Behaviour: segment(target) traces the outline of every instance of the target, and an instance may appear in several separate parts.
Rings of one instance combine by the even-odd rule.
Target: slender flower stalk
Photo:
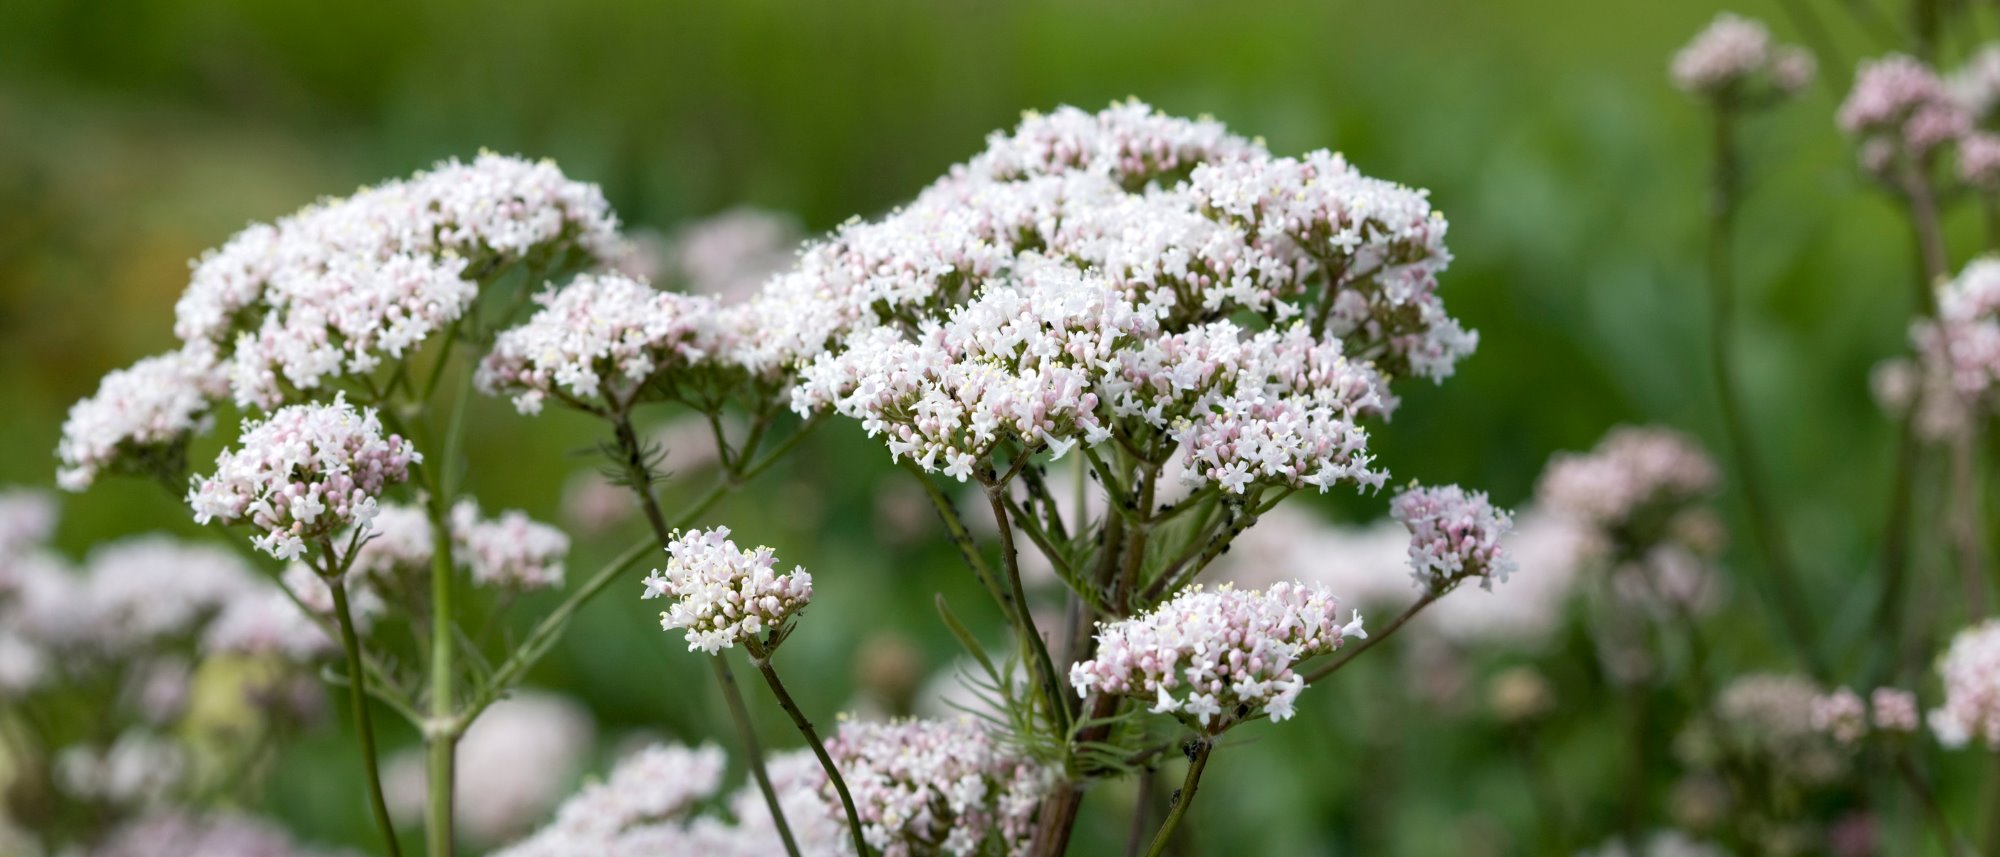
[[[384,839],[388,855],[400,857],[401,848],[387,805],[382,784],[372,720],[368,710],[367,695],[368,676],[363,664],[359,642],[346,591],[346,583],[339,575],[326,579],[331,593],[343,651],[347,662],[351,714],[355,722],[368,784],[371,812]]]
[[[1741,164],[1736,132],[1741,113],[1738,105],[1724,97],[1713,104],[1712,168],[1708,217],[1708,277],[1710,288],[1710,363],[1727,436],[1732,447],[1755,538],[1762,553],[1781,620],[1797,652],[1815,675],[1826,676],[1828,668],[1817,648],[1816,637],[1784,528],[1768,489],[1756,442],[1743,412],[1735,365],[1733,340],[1736,332],[1736,287],[1734,281],[1734,227],[1741,196]]]
[[[1206,737],[1192,739],[1188,748],[1189,766],[1181,788],[1175,792],[1171,800],[1172,806],[1147,852],[1147,857],[1158,857],[1163,854],[1173,833],[1196,795],[1200,779],[1206,767],[1214,745],[1214,739]]]
[[[837,794],[846,817],[857,855],[867,855],[872,853],[864,837],[864,829],[848,786],[814,727],[787,691],[770,660],[771,652],[753,639],[745,642],[753,663],[763,676],[783,710],[789,715],[815,755]]]

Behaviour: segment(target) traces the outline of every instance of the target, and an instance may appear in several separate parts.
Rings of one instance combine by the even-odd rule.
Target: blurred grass
[[[900,202],[1027,109],[1139,96],[1174,114],[1211,113],[1284,153],[1339,148],[1370,173],[1427,188],[1453,223],[1447,304],[1483,337],[1479,352],[1442,388],[1416,389],[1375,443],[1398,480],[1462,481],[1519,503],[1551,450],[1583,448],[1619,421],[1665,421],[1719,441],[1704,364],[1699,229],[1704,154],[1700,114],[1665,83],[1666,58],[1718,8],[1706,2],[1110,2],[656,3],[622,0],[399,4],[15,0],[0,6],[0,444],[0,483],[49,484],[61,415],[107,371],[171,345],[171,310],[191,258],[248,222],[481,147],[555,158],[573,176],[600,182],[628,223],[662,227],[741,203],[795,211],[817,230]],[[1867,399],[1867,368],[1901,348],[1911,267],[1907,239],[1887,203],[1863,189],[1832,123],[1830,90],[1818,89],[1753,126],[1754,187],[1742,238],[1748,396],[1821,617],[1856,615],[1875,585],[1867,577],[1889,458],[1889,430]],[[1534,823],[1503,738],[1457,719],[1398,712],[1393,664],[1352,672],[1308,701],[1298,724],[1247,730],[1245,749],[1218,757],[1193,844],[1253,853],[1506,853],[1530,850]],[[805,703],[823,712],[845,704],[854,650],[879,627],[910,637],[937,669],[955,653],[930,612],[931,591],[945,588],[966,613],[979,603],[936,533],[915,547],[883,547],[872,514],[878,487],[902,476],[851,426],[832,426],[762,485],[711,514],[829,582],[787,657]],[[626,589],[596,603],[535,680],[586,698],[609,727],[714,735],[701,671]],[[595,438],[589,423],[559,415],[520,420],[502,402],[475,401],[472,487],[487,504],[553,517],[559,486]],[[346,744],[335,736],[300,743],[271,791],[269,808],[308,833],[359,845],[367,841]],[[118,533],[191,528],[178,502],[135,483],[67,499],[61,542],[75,551]],[[1583,712],[1564,718],[1549,754],[1579,798],[1610,792],[1616,729]],[[1749,586],[1738,586],[1723,656],[1736,666],[1779,661]],[[1119,837],[1126,818],[1094,798],[1087,833]],[[1353,518],[1379,515],[1383,499],[1340,496],[1323,503]],[[1836,28],[1846,59],[1879,51],[1853,32]],[[582,545],[572,568],[585,571],[620,545]],[[1794,31],[1772,2],[1733,7]]]

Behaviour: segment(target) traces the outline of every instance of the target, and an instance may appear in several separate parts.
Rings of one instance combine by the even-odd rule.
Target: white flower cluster
[[[340,396],[331,404],[294,405],[279,409],[262,420],[246,419],[237,449],[225,450],[217,459],[214,475],[199,478],[187,496],[198,523],[249,524],[260,532],[251,540],[259,549],[283,560],[303,556],[310,541],[329,537],[349,527],[365,527],[375,516],[379,496],[387,486],[407,480],[409,467],[423,460],[399,435],[385,436],[374,410],[358,411]]]
[[[588,785],[561,805],[553,822],[535,834],[496,853],[496,857],[652,857],[669,854],[697,854],[706,857],[763,857],[785,849],[760,791],[747,783],[725,801],[734,823],[712,814],[695,814],[695,806],[716,796],[726,761],[715,746],[692,749],[676,745],[653,745],[640,750],[619,763],[605,782]],[[809,750],[769,756],[766,767],[790,828],[802,854],[812,857],[837,857],[851,853],[837,805],[821,798],[824,774]]]
[[[1808,784],[1823,784],[1838,778],[1847,768],[1849,756],[1816,726],[1815,715],[1822,691],[1807,677],[1788,674],[1750,673],[1736,678],[1723,688],[1714,706],[1715,728],[1722,732],[1714,744],[1721,752],[1752,757],[1782,780]],[[1690,747],[1702,743],[1689,741]]]
[[[749,208],[735,208],[686,224],[666,238],[661,275],[649,278],[682,284],[687,291],[733,302],[751,299],[766,280],[792,266],[806,234],[797,220],[789,214]]]
[[[163,801],[182,780],[190,763],[181,745],[135,729],[121,734],[108,746],[101,749],[88,745],[73,745],[58,751],[53,761],[55,785],[69,796],[80,800],[121,805],[148,805]]]
[[[1904,399],[1915,406],[1916,427],[1926,438],[1943,439],[1971,430],[1983,412],[1994,406],[1994,389],[2000,385],[2000,260],[1985,258],[1970,262],[1956,277],[1939,287],[1937,316],[1921,318],[1911,325],[1910,339],[1917,356],[1915,377],[1907,381]]]
[[[1210,591],[1197,584],[1149,613],[1099,625],[1095,658],[1071,666],[1070,682],[1080,693],[1121,695],[1155,702],[1152,712],[1185,715],[1214,735],[1260,712],[1279,722],[1290,718],[1306,681],[1292,669],[1298,662],[1339,649],[1347,636],[1366,637],[1358,612],[1344,625],[1336,618],[1340,602],[1322,586],[1281,582],[1264,591],[1239,590],[1227,584]]]
[[[851,792],[865,841],[885,857],[1025,853],[1038,804],[1054,780],[1052,772],[998,744],[967,717],[951,720],[907,720],[882,723],[846,722],[826,745]],[[831,783],[823,786],[823,798],[832,799]]]
[[[160,641],[192,633],[205,620],[234,601],[263,588],[245,562],[229,550],[213,544],[188,543],[163,535],[137,536],[100,547],[89,556],[81,595],[108,648],[114,635],[120,652],[139,655]]]
[[[285,401],[288,391],[317,389],[334,377],[372,371],[384,358],[396,359],[461,316],[476,297],[480,278],[521,260],[550,265],[607,260],[617,251],[616,221],[596,186],[569,180],[553,165],[486,153],[467,164],[449,160],[406,180],[393,181],[311,206],[270,225],[253,225],[195,263],[191,284],[176,307],[176,332],[185,342],[210,341],[224,357],[233,394],[239,404],[269,409]]]
[[[715,299],[659,291],[644,282],[615,274],[581,276],[568,285],[536,296],[542,307],[525,323],[502,333],[479,368],[475,381],[481,391],[493,395],[511,394],[516,408],[523,413],[538,413],[550,395],[591,411],[618,411],[631,404],[646,387],[661,376],[705,359],[723,347],[717,326],[722,320]]]
[[[1945,82],[1952,95],[1971,115],[1975,123],[1982,123],[1991,118],[1996,107],[2000,107],[2000,44],[1989,43],[1970,56],[1961,67],[1946,76]]]
[[[465,499],[454,506],[451,515],[451,528],[455,544],[454,557],[460,565],[468,568],[475,583],[518,589],[552,588],[562,585],[565,570],[563,561],[570,548],[569,538],[559,529],[533,520],[520,510],[507,510],[495,518],[481,518],[476,501]]]
[[[1192,478],[1240,492],[1252,482],[1325,487],[1343,479],[1377,485],[1356,419],[1393,410],[1386,380],[1410,374],[1442,380],[1477,341],[1438,302],[1436,275],[1449,263],[1444,223],[1421,192],[1364,176],[1335,153],[1281,159],[1213,122],[1175,119],[1132,101],[1094,115],[1068,108],[991,139],[987,150],[881,221],[849,223],[804,251],[798,268],[768,284],[765,292],[803,295],[816,308],[789,321],[785,352],[810,361],[792,398],[795,411],[837,410],[887,437],[893,453],[964,480],[1001,439],[1061,454],[1077,443],[1097,444],[1118,433],[1173,433],[1193,457]]]
[[[1950,747],[1962,747],[1973,741],[1982,741],[1989,747],[2000,747],[2000,620],[1990,619],[1958,632],[1938,662],[1937,669],[1944,687],[1944,703],[1928,714],[1929,726],[1941,744]]]
[[[64,424],[57,454],[61,463],[56,480],[65,490],[82,491],[103,474],[151,475],[177,483],[185,474],[185,447],[189,437],[210,427],[212,404],[227,394],[227,381],[218,372],[212,344],[195,342],[163,355],[144,358],[131,367],[106,374],[95,394],[74,404]]]
[[[291,835],[267,821],[250,816],[225,812],[196,815],[178,810],[160,810],[126,823],[112,831],[97,845],[81,853],[81,857],[185,857],[190,854],[205,857],[351,857],[353,852],[316,849],[299,844]]]
[[[1795,45],[1774,45],[1768,29],[1760,22],[1723,11],[1673,57],[1670,74],[1676,86],[1687,92],[1708,96],[1741,96],[1759,94],[1743,90],[1756,82],[1767,83],[1771,93],[1786,95],[1799,91],[1812,82],[1817,64],[1809,51]]]
[[[577,701],[559,695],[530,690],[515,693],[484,710],[459,740],[454,775],[454,816],[461,834],[473,841],[490,845],[520,834],[544,817],[572,784],[592,746],[595,727],[588,710]],[[385,799],[397,820],[413,824],[422,818],[427,798],[426,759],[420,747],[396,752],[383,766]]]
[[[775,570],[775,556],[768,546],[742,551],[729,538],[730,530],[726,527],[677,533],[667,546],[670,558],[665,569],[652,571],[645,580],[643,598],[667,597],[673,601],[660,617],[664,630],[685,629],[690,652],[697,649],[712,654],[763,634],[781,630],[812,598],[812,577],[802,566],[782,575]]]
[[[1482,588],[1490,591],[1495,581],[1505,583],[1516,565],[1500,543],[1513,530],[1513,515],[1492,505],[1484,492],[1468,492],[1456,485],[1437,487],[1413,487],[1397,495],[1391,502],[1391,515],[1409,530],[1408,561],[1418,586],[1430,592],[1444,592],[1464,579],[1477,578]]]
[[[1680,830],[1661,830],[1653,832],[1634,845],[1622,839],[1615,838],[1602,844],[1598,848],[1580,852],[1578,857],[1728,857],[1729,852],[1717,845],[1696,838]]]

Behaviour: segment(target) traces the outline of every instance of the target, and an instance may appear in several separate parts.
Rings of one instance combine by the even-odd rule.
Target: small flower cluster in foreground
[[[1214,735],[1261,712],[1280,722],[1293,716],[1295,700],[1306,685],[1292,667],[1300,661],[1338,649],[1347,636],[1366,637],[1358,612],[1344,626],[1337,617],[1339,601],[1322,586],[1280,582],[1263,591],[1238,590],[1227,584],[1211,591],[1197,585],[1148,613],[1098,626],[1096,657],[1072,666],[1069,679],[1081,694],[1115,694],[1153,702],[1153,712],[1186,716]]]
[[[1034,812],[1053,781],[1050,771],[1005,749],[967,718],[946,721],[912,720],[884,723],[845,722],[827,744],[827,750],[849,786],[867,843],[887,857],[949,854],[958,857],[994,853],[1011,855],[1023,853],[1033,830]],[[825,800],[833,801],[830,782],[823,789]]]
[[[621,760],[605,781],[590,784],[563,802],[551,823],[528,838],[495,853],[497,857],[653,857],[670,854],[698,854],[707,857],[762,857],[785,850],[758,788],[746,784],[726,801],[733,823],[713,814],[695,814],[696,807],[717,795],[727,762],[719,748],[652,744]],[[770,756],[766,765],[786,819],[803,855],[822,857],[844,854],[845,837],[836,805],[821,799],[820,786],[826,780],[817,762],[807,750]]]
[[[1850,688],[1842,687],[1816,698],[1812,708],[1813,727],[1830,735],[1843,744],[1853,744],[1862,739],[1871,728],[1883,732],[1908,734],[1919,727],[1919,713],[1915,696],[1908,691],[1889,687],[1875,688],[1867,701]]]
[[[2000,748],[2000,620],[1990,619],[1958,632],[1937,665],[1944,688],[1944,705],[1929,712],[1928,722],[1939,742],[1949,747],[1962,747],[1973,741],[1980,741],[1992,748]]]
[[[751,550],[737,549],[727,526],[676,534],[667,547],[670,559],[665,569],[652,571],[645,580],[644,598],[668,597],[673,601],[660,617],[663,630],[685,629],[690,651],[698,649],[713,654],[769,632],[781,632],[792,617],[806,606],[812,595],[812,576],[800,566],[785,574],[776,572],[773,550],[761,546]]]
[[[309,542],[328,538],[350,527],[365,527],[376,515],[378,498],[387,486],[407,480],[410,466],[423,460],[399,435],[385,435],[374,410],[358,411],[342,397],[329,404],[294,405],[282,408],[262,420],[246,420],[237,447],[218,456],[214,475],[198,479],[187,495],[199,523],[248,524],[260,532],[251,540],[259,549],[281,559],[296,559],[305,553]]]
[[[74,404],[65,422],[57,453],[61,463],[56,480],[65,490],[80,491],[105,474],[134,474],[178,481],[185,472],[185,449],[188,439],[209,426],[212,404],[226,393],[226,381],[218,373],[212,346],[202,341],[166,354],[145,358],[128,368],[107,373],[95,394]]]
[[[1817,65],[1809,51],[1794,45],[1773,45],[1770,33],[1763,23],[1724,12],[1674,56],[1670,70],[1675,85],[1685,91],[1708,97],[1732,97],[1793,94],[1811,83]]]
[[[297,843],[289,834],[265,821],[249,816],[225,812],[197,815],[175,810],[162,810],[127,823],[114,830],[98,845],[81,853],[81,857],[183,857],[188,854],[209,857],[345,857],[353,852],[315,849]]]
[[[476,298],[480,279],[503,266],[523,261],[559,265],[573,258],[602,262],[617,253],[616,222],[597,187],[569,180],[552,164],[483,153],[469,165],[450,160],[407,180],[393,181],[312,206],[270,225],[254,225],[196,263],[189,288],[177,304],[175,331],[184,341],[212,343],[226,362],[231,391],[239,404],[268,408],[281,404],[291,390],[314,390],[344,375],[372,372],[384,359],[397,359],[460,317]]]
[[[1457,485],[1438,487],[1414,487],[1396,496],[1391,503],[1391,515],[1409,530],[1408,559],[1416,583],[1427,591],[1440,594],[1465,579],[1477,578],[1482,588],[1491,591],[1494,582],[1505,582],[1516,565],[1501,546],[1501,540],[1513,530],[1513,517],[1507,512],[1493,507],[1484,492],[1468,492]]]

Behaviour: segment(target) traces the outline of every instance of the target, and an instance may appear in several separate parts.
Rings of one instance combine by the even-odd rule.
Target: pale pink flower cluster
[[[64,424],[57,454],[61,464],[56,481],[66,490],[81,491],[105,473],[153,476],[176,482],[184,476],[186,443],[190,437],[209,428],[213,403],[227,394],[227,381],[218,372],[212,344],[195,342],[169,353],[142,359],[130,367],[106,374],[94,395],[73,405]]]
[[[1488,591],[1461,591],[1440,600],[1417,618],[1417,627],[1431,629],[1441,637],[1467,647],[1495,644],[1536,645],[1545,642],[1561,628],[1566,608],[1576,590],[1579,568],[1589,537],[1584,528],[1569,518],[1536,508],[1523,509],[1503,544],[1507,554],[1525,574],[1511,574],[1505,584]]]
[[[197,815],[181,810],[159,810],[123,824],[108,834],[102,842],[80,853],[78,857],[187,857],[194,854],[203,857],[350,857],[354,852],[317,849],[300,844],[287,832],[267,821],[250,816],[226,812]]]
[[[617,249],[616,221],[596,186],[568,180],[554,165],[486,153],[468,164],[450,160],[406,180],[393,181],[311,206],[270,225],[253,225],[195,263],[191,284],[176,308],[176,332],[185,342],[210,341],[223,356],[236,402],[267,409],[282,403],[293,391],[312,390],[339,376],[370,372],[385,359],[397,359],[461,316],[477,297],[478,280],[503,266],[524,260],[571,263],[608,260]]]
[[[1977,122],[1983,122],[1992,117],[1995,107],[2000,105],[2000,44],[1989,43],[1969,57],[1963,65],[1946,76],[1946,84],[1953,96]]]
[[[1942,439],[1970,430],[1982,413],[1992,406],[1995,386],[2000,384],[2000,259],[1977,259],[1967,265],[1955,278],[1939,287],[1937,316],[1921,318],[1911,325],[1910,337],[1918,362],[1915,400],[1917,429],[1927,438]]]
[[[1967,185],[1988,192],[2000,190],[2000,134],[1974,131],[1962,138],[1957,149],[1957,162],[1959,178]]]
[[[715,354],[723,346],[716,329],[719,311],[714,299],[656,290],[646,283],[617,274],[583,275],[561,289],[552,289],[535,297],[542,308],[521,325],[503,332],[480,366],[474,381],[483,392],[494,395],[511,394],[516,408],[523,413],[538,413],[551,396],[585,409],[617,413],[637,399],[651,383]]]
[[[596,727],[587,708],[565,696],[530,690],[517,692],[487,708],[460,737],[454,775],[454,814],[461,833],[477,843],[499,843],[532,828],[561,799],[578,774],[592,746]],[[420,747],[397,752],[383,766],[385,799],[397,820],[414,824],[422,818],[427,798],[426,758]]]
[[[1501,544],[1513,528],[1513,515],[1492,505],[1484,492],[1469,492],[1456,485],[1437,487],[1412,487],[1392,499],[1391,515],[1408,529],[1410,537],[1407,554],[1412,575],[1420,589],[1439,594],[1467,579],[1478,579],[1482,589],[1491,590],[1494,582],[1506,582],[1516,565]]]
[[[298,602],[283,592],[268,588],[236,598],[228,603],[206,628],[202,640],[202,648],[205,652],[256,655],[274,655],[292,661],[307,662],[332,654],[337,644],[324,628],[300,609]],[[308,577],[317,582],[308,570]]]
[[[378,503],[377,513],[367,526],[359,547],[350,562],[352,573],[376,580],[389,580],[399,576],[427,574],[435,551],[434,534],[425,510],[421,506],[392,502]],[[342,536],[338,544],[344,544],[356,534],[351,532]]]
[[[886,857],[950,854],[959,857],[990,853],[987,843],[997,843],[997,854],[1023,854],[1033,833],[1035,810],[1053,782],[1053,772],[1001,745],[967,717],[951,720],[906,720],[882,723],[845,722],[826,746],[850,790],[866,842]],[[830,782],[822,787],[823,800],[834,800]]]
[[[564,559],[570,549],[570,540],[560,529],[533,520],[520,510],[507,510],[496,518],[481,518],[477,503],[469,498],[460,501],[451,511],[451,529],[455,545],[454,556],[459,564],[468,568],[475,583],[521,590],[557,587],[563,583]]]
[[[1537,494],[1544,507],[1584,522],[1613,539],[1623,537],[1645,517],[1667,517],[1709,498],[1719,489],[1721,474],[1716,464],[1692,439],[1674,430],[1654,427],[1615,427],[1589,454],[1560,453],[1553,457],[1542,475]]]
[[[328,538],[350,527],[366,527],[375,516],[379,496],[387,486],[407,480],[410,466],[423,460],[399,435],[384,436],[375,410],[358,411],[341,397],[331,403],[285,406],[262,420],[246,419],[237,447],[219,455],[213,476],[199,477],[187,496],[198,523],[249,524],[259,532],[251,541],[260,549],[283,560],[304,556],[310,541]]]
[[[648,573],[643,598],[667,597],[673,601],[660,617],[663,630],[685,629],[690,651],[697,649],[712,654],[769,632],[779,632],[812,599],[812,575],[801,567],[782,574],[775,571],[775,555],[768,546],[742,551],[730,540],[727,526],[676,534],[667,547],[670,558],[666,568]]]
[[[88,557],[81,595],[92,619],[99,648],[107,653],[141,654],[164,640],[193,634],[211,617],[231,603],[263,589],[241,557],[217,545],[183,542],[161,534],[130,538],[98,548]]]
[[[191,765],[186,753],[178,743],[139,730],[127,730],[103,748],[82,744],[68,746],[57,752],[53,761],[55,785],[72,798],[116,805],[150,805],[164,801],[172,790],[181,784]]]
[[[1768,29],[1759,21],[1724,12],[1675,54],[1671,66],[1671,76],[1676,86],[1685,91],[1706,96],[1756,94],[1743,92],[1744,87],[1756,81],[1767,81],[1771,92],[1778,94],[1793,94],[1810,83],[1816,71],[1816,64],[1811,54],[1800,46],[1774,45]]]
[[[1348,636],[1366,637],[1358,612],[1344,626],[1337,617],[1339,602],[1324,586],[1281,582],[1264,591],[1239,590],[1227,584],[1212,590],[1196,585],[1146,614],[1098,625],[1096,656],[1071,666],[1070,682],[1082,695],[1115,694],[1152,702],[1154,713],[1171,713],[1197,722],[1213,735],[1262,712],[1279,722],[1290,718],[1306,680],[1292,670],[1295,663],[1337,650]]]
[[[1885,174],[1901,159],[1923,162],[1944,146],[1954,143],[1972,130],[1972,115],[1955,97],[1935,71],[1920,61],[1904,55],[1892,55],[1861,64],[1854,85],[1837,113],[1840,127],[1862,143],[1863,166],[1872,173]]]
[[[1853,744],[1867,735],[1870,729],[1892,733],[1911,733],[1919,727],[1919,714],[1915,694],[1892,686],[1873,689],[1867,701],[1850,688],[1842,687],[1816,698],[1812,711],[1812,726],[1844,744]]]
[[[1845,772],[1849,759],[1815,723],[1822,692],[1812,680],[1799,675],[1754,673],[1737,677],[1724,687],[1714,706],[1716,725],[1721,730],[1724,752],[1753,755],[1782,779],[1803,783],[1826,783]]]
[[[1959,631],[1936,666],[1944,687],[1944,704],[1928,713],[1928,724],[1940,743],[1948,747],[1962,747],[1973,741],[1982,741],[1989,747],[2000,748],[2000,620],[1990,619]]]

